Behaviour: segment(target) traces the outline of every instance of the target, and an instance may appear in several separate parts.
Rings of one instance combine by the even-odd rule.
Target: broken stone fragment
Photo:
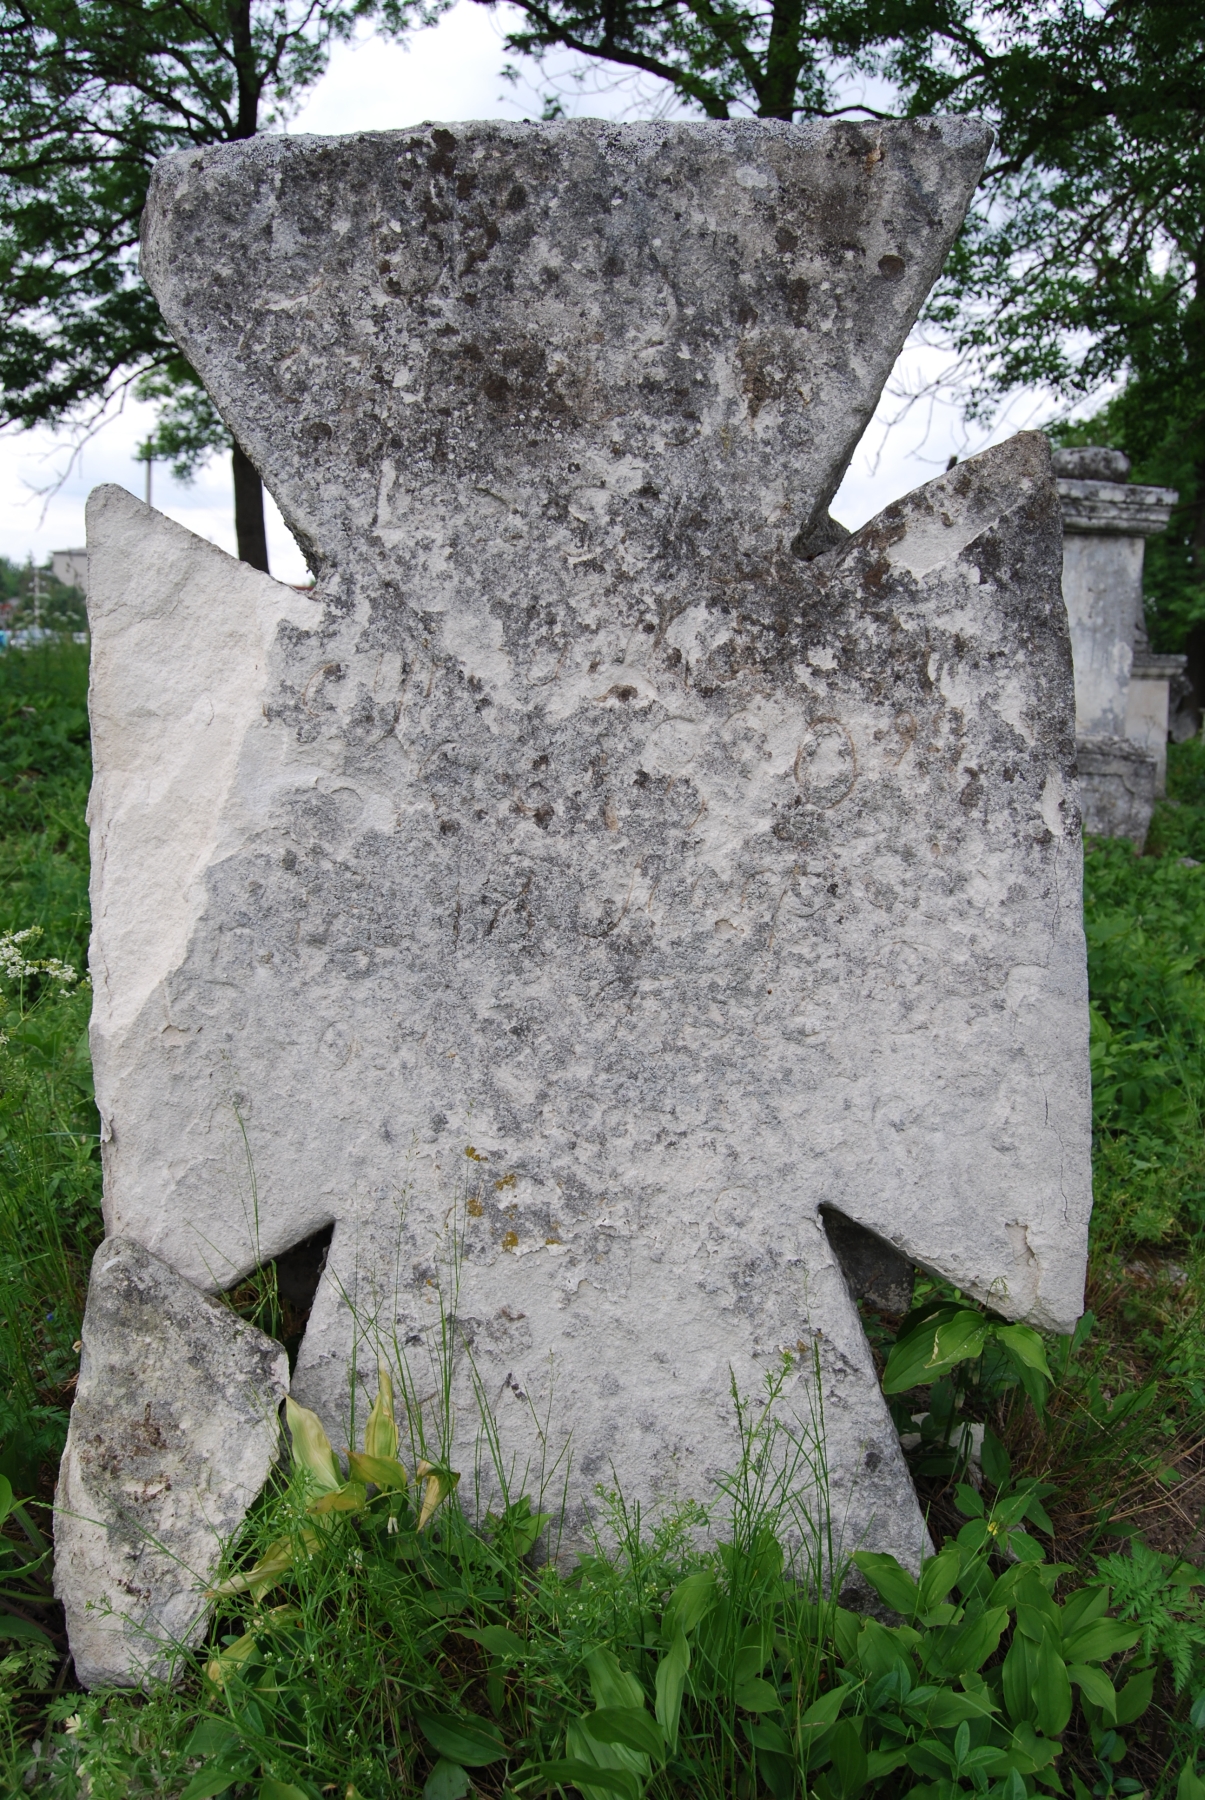
[[[208,1608],[205,1596],[223,1549],[263,1485],[279,1449],[278,1408],[288,1389],[287,1359],[281,1346],[204,1294],[131,1239],[107,1238],[94,1257],[82,1335],[83,1356],[55,1500],[55,1588],[64,1606],[76,1673],[84,1686],[130,1686],[169,1675],[175,1650],[199,1641]]]

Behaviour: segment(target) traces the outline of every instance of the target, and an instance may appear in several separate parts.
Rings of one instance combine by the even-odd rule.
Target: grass
[[[139,1697],[75,1692],[40,1538],[73,1385],[88,1258],[101,1233],[98,1147],[84,1036],[89,994],[43,970],[2,980],[0,1067],[0,1596],[11,1630],[0,1663],[0,1771],[15,1790],[67,1796],[393,1796],[529,1796],[559,1786],[594,1800],[900,1795],[1146,1794],[1205,1800],[1194,1762],[1205,1726],[1205,1625],[1196,1573],[1205,1505],[1205,1138],[1205,745],[1171,749],[1170,790],[1142,859],[1121,843],[1092,844],[1085,867],[1092,1002],[1096,1196],[1086,1317],[1074,1340],[1047,1340],[1042,1368],[1015,1355],[988,1318],[930,1382],[892,1395],[902,1428],[928,1414],[912,1463],[941,1550],[916,1590],[903,1572],[872,1562],[862,1572],[882,1598],[883,1620],[863,1620],[820,1598],[827,1546],[793,1507],[781,1474],[792,1456],[820,1457],[823,1447],[772,1404],[745,1410],[745,1458],[731,1482],[691,1510],[648,1522],[628,1515],[617,1495],[595,1553],[567,1572],[540,1554],[549,1541],[541,1494],[513,1494],[485,1520],[452,1501],[419,1531],[412,1443],[409,1488],[355,1489],[345,1512],[314,1515],[314,1472],[301,1456],[265,1494],[228,1561],[235,1587],[219,1605],[209,1646],[180,1660],[179,1683]],[[8,966],[61,959],[82,972],[87,928],[85,650],[67,642],[0,658],[0,937],[38,925]],[[952,1290],[921,1282],[910,1320],[864,1315],[891,1388],[915,1328],[944,1328],[969,1310]],[[257,1559],[282,1540],[295,1546],[293,1566],[271,1587],[250,1582]],[[417,1431],[401,1354],[385,1347],[400,1388],[402,1441]],[[967,1466],[968,1422],[986,1426],[981,1472]]]

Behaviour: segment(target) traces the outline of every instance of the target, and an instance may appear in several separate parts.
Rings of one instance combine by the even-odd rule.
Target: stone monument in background
[[[1130,461],[1122,452],[1100,446],[1056,451],[1054,458],[1064,525],[1063,591],[1070,622],[1074,657],[1081,799],[1086,830],[1103,835],[1129,837],[1142,849],[1155,800],[1165,792],[1170,686],[1187,662],[1183,656],[1159,656],[1150,651],[1143,614],[1143,563],[1146,538],[1165,531],[1178,497],[1174,490],[1129,484]]]
[[[263,1261],[329,1243],[291,1387],[349,1445],[380,1354],[425,1398],[451,1310],[456,1419],[423,1418],[470,1470],[482,1395],[521,1478],[562,1457],[572,1542],[601,1481],[645,1504],[706,1497],[739,1450],[731,1399],[794,1359],[786,1405],[808,1419],[820,1370],[836,1536],[917,1560],[926,1534],[850,1289],[906,1300],[897,1271],[921,1263],[1007,1315],[1065,1331],[1079,1316],[1090,1196],[1087,1019],[1070,643],[1060,591],[1061,521],[1045,439],[1026,434],[950,471],[839,543],[826,508],[962,218],[990,141],[986,127],[960,118],[891,124],[466,125],[341,139],[269,138],[170,158],[156,170],[146,219],[144,267],[173,332],[279,503],[318,577],[309,596],[274,584],[111,487],[90,500],[96,1073],[110,1242],[97,1257],[80,1388],[60,1493],[58,1576],[86,1679],[135,1679],[150,1651],[199,1631],[219,1536],[185,1451],[200,1400],[270,1423],[280,1384],[270,1345],[206,1301]],[[192,1384],[156,1377],[155,1285],[199,1338]],[[101,1415],[101,1369],[141,1369]]]

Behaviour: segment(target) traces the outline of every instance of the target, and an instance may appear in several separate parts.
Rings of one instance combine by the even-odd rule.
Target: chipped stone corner
[[[208,1611],[206,1594],[225,1548],[260,1491],[280,1450],[278,1411],[288,1389],[288,1359],[283,1347],[212,1300],[133,1240],[108,1237],[94,1257],[84,1324],[80,1375],[55,1497],[55,1589],[64,1606],[76,1673],[85,1687],[135,1686],[172,1676],[180,1653],[200,1641]]]

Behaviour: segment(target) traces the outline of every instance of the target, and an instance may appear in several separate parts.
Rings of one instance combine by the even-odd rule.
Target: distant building
[[[76,588],[86,596],[87,588],[88,556],[85,547],[51,552],[51,572],[56,580],[66,586]]]

